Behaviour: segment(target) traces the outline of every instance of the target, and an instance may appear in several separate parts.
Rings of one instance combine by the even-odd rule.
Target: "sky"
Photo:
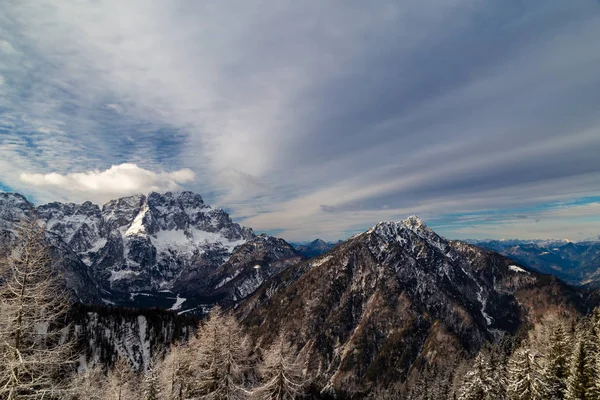
[[[308,1],[263,0],[249,1],[106,0],[52,1],[8,0],[0,2],[0,191],[19,191],[35,203],[62,201],[103,203],[110,199],[139,192],[191,190],[202,195],[206,202],[226,209],[238,223],[291,240],[343,239],[382,221],[418,215],[431,227],[448,238],[568,238],[576,241],[600,235],[600,1],[596,0],[498,0]]]

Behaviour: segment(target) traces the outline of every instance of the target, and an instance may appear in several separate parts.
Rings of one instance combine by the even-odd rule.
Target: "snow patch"
[[[116,270],[112,270],[110,271],[111,275],[109,279],[109,282],[113,282],[119,280],[125,279],[133,277],[136,277],[140,275],[140,271],[128,270],[122,270],[114,271]]]
[[[481,313],[485,320],[487,325],[491,325],[493,321],[493,318],[486,313],[485,310],[487,302],[487,299],[482,296],[483,292],[483,287],[480,287],[480,289],[477,293],[477,298],[478,300],[481,304]]]
[[[232,276],[228,276],[226,277],[214,287],[217,289],[221,287],[238,276],[241,272],[241,270],[236,270]]]
[[[147,337],[147,321],[145,316],[139,314],[138,318],[138,322],[139,336],[142,354],[143,365],[144,369],[148,367],[150,360],[150,342]]]
[[[530,272],[528,272],[522,268],[519,267],[515,265],[511,265],[507,268],[510,268],[508,269],[514,272],[523,273],[529,274],[528,273]]]
[[[176,300],[174,304],[169,310],[175,311],[176,310],[180,310],[182,305],[186,300],[186,298],[180,297],[178,294]]]
[[[133,221],[130,226],[125,233],[125,236],[143,235],[146,234],[146,230],[143,224],[143,220],[145,215],[149,210],[147,203],[145,203],[140,211]]]
[[[317,267],[325,263],[331,259],[333,257],[330,255],[327,256],[322,258],[311,263],[311,264],[313,267]]]
[[[246,239],[234,240],[230,240],[226,238],[221,234],[217,233],[203,231],[196,228],[192,228],[188,230],[163,230],[158,232],[151,238],[151,242],[157,250],[157,253],[166,252],[173,250],[183,253],[193,253],[194,249],[202,245],[209,245],[220,244],[228,253],[232,252],[234,248],[246,242]]]

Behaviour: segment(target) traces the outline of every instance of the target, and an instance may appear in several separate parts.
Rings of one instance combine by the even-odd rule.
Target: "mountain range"
[[[193,327],[176,319],[164,324],[151,315],[128,311],[122,318],[113,316],[125,307],[160,308],[172,311],[174,317],[203,316],[216,304],[231,308],[259,346],[266,348],[283,331],[308,367],[306,371],[321,393],[351,397],[393,382],[414,382],[426,367],[452,372],[453,366],[474,356],[482,347],[505,338],[521,337],[550,312],[581,316],[597,303],[592,291],[567,285],[554,276],[538,272],[558,272],[534,261],[544,256],[541,245],[547,245],[559,259],[591,259],[587,277],[593,276],[594,244],[491,242],[474,244],[442,238],[415,215],[399,222],[380,222],[368,230],[336,244],[317,240],[295,248],[284,240],[255,232],[232,221],[226,211],[206,205],[200,195],[189,192],[129,196],[111,201],[101,207],[88,202],[82,204],[56,203],[35,206],[18,193],[0,193],[0,229],[3,242],[14,240],[19,219],[34,214],[45,228],[55,256],[56,270],[81,303],[111,306],[110,311],[82,311],[77,323],[87,334],[91,357],[102,359],[101,354],[116,352],[140,368],[146,368],[149,348],[187,336]]]
[[[554,275],[571,284],[596,288],[600,287],[600,241],[591,240],[579,242],[574,242],[567,240],[541,240],[529,241],[512,239],[514,240],[495,240],[471,241],[473,244],[502,254],[540,272]]]
[[[58,267],[68,286],[82,302],[135,307],[154,306],[176,310],[201,313],[203,309],[215,303],[236,301],[247,296],[267,278],[303,258],[286,241],[264,235],[255,235],[252,230],[233,222],[225,211],[206,205],[200,196],[191,192],[154,194],[125,197],[110,201],[101,207],[90,202],[79,204],[54,202],[36,207],[19,193],[0,193],[0,226],[7,241],[14,236],[19,219],[34,213],[45,228],[58,262]]]
[[[290,243],[299,253],[308,258],[310,258],[321,255],[334,248],[334,247],[342,242],[342,240],[331,242],[327,242],[318,238],[312,241],[300,243]]]

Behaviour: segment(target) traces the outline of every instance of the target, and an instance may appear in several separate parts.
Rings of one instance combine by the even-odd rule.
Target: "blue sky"
[[[19,191],[37,202],[91,200],[100,204],[111,198],[139,192],[190,189],[203,195],[208,202],[227,209],[235,219],[259,231],[275,232],[288,240],[345,238],[382,220],[397,220],[415,214],[449,238],[558,238],[583,239],[600,235],[600,51],[600,3],[595,0],[564,1],[434,0],[379,1],[375,5],[359,1],[244,1],[198,2],[145,0],[119,1],[19,1],[3,2],[0,6],[0,190]]]

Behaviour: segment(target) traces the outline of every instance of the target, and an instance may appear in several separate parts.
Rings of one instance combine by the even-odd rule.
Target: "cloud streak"
[[[199,192],[257,230],[278,230],[287,239],[338,238],[384,219],[397,219],[416,213],[433,220],[444,215],[496,210],[511,214],[513,209],[600,195],[600,107],[597,40],[600,35],[600,6],[594,0],[571,3],[555,0],[507,5],[505,1],[382,1],[376,7],[360,2],[263,2],[261,7],[241,1],[224,1],[220,3],[98,0],[81,2],[26,0],[11,3],[0,16],[0,74],[4,80],[0,96],[0,183],[45,201],[56,198],[55,186],[36,184],[18,177],[55,172],[64,177],[84,171],[106,171],[113,165],[132,163],[147,171],[193,170],[196,180],[176,183]],[[548,237],[559,233],[564,226],[547,223]],[[80,199],[82,187],[66,194]]]

